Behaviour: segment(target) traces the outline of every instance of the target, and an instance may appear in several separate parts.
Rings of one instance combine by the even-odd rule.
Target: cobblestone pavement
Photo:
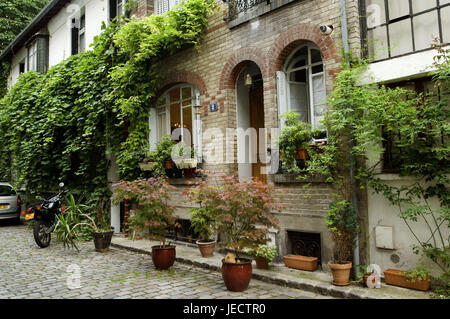
[[[11,225],[1,221],[0,228],[0,299],[17,299],[40,298],[59,299],[63,298],[90,299],[198,299],[244,298],[259,299],[281,298],[286,299],[295,298],[304,299],[325,297],[313,293],[266,283],[252,279],[248,290],[238,293],[227,291],[219,272],[207,270],[176,262],[172,269],[167,271],[159,271],[155,269],[149,255],[141,254],[113,248],[108,253],[97,253],[92,242],[80,243],[80,252],[63,248],[62,244],[57,244],[53,234],[51,246],[43,250],[35,244],[31,229],[24,225]]]

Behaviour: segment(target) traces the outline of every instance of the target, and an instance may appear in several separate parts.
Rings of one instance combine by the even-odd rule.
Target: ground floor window
[[[387,173],[398,173],[403,162],[402,158],[403,154],[401,148],[396,146],[401,136],[399,132],[388,132],[385,130],[382,131],[384,152],[382,156],[382,172]],[[410,91],[411,95],[404,96],[407,99],[412,98],[421,93],[424,100],[432,101],[441,98],[440,89],[432,82],[431,78],[427,77],[408,81],[390,84],[388,86],[392,88],[399,87]]]
[[[326,107],[326,97],[325,76],[323,59],[319,48],[312,43],[300,46],[289,55],[285,62],[282,70],[277,73],[277,84],[279,111],[279,116],[289,111],[295,111],[300,115],[299,119],[319,128],[323,127],[321,121],[323,120]],[[280,122],[280,129],[284,126],[283,119]]]
[[[195,102],[197,91],[196,87],[190,84],[182,84],[171,88],[162,95],[158,100],[155,107],[151,109],[150,116],[150,127],[151,133],[150,140],[151,148],[155,148],[157,142],[165,135],[171,135],[173,140],[178,141],[183,141],[188,145],[192,145],[197,148],[198,144],[197,138],[198,134],[197,130],[200,126],[199,119],[195,113]]]

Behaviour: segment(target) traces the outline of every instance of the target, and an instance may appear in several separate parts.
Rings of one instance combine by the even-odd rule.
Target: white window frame
[[[30,71],[37,71],[38,58],[37,45],[37,40],[34,40],[28,48],[27,59],[27,70]]]
[[[86,49],[86,24],[87,22],[85,8],[84,6],[81,10],[80,15],[79,25],[78,36],[78,53],[84,52]],[[84,17],[84,26],[82,26],[82,20]]]
[[[157,105],[150,109],[149,126],[150,124],[150,134],[149,138],[150,144],[150,150],[156,150],[156,143],[161,140],[162,136],[159,136],[158,119],[158,110],[164,109],[166,116],[166,131],[162,134],[171,136],[170,115],[170,99],[169,92],[175,89],[179,89],[180,95],[179,104],[180,102],[180,117],[181,121],[180,125],[183,126],[183,109],[191,107],[192,128],[191,135],[191,145],[193,145],[199,158],[201,157],[199,147],[201,144],[200,138],[201,134],[199,131],[201,129],[200,116],[195,113],[196,100],[199,93],[195,85],[184,83],[173,86],[167,90],[158,98]],[[182,99],[182,88],[191,88],[191,97]],[[184,130],[181,131],[181,139],[184,140]],[[186,102],[190,100],[190,104],[183,106],[183,102]],[[163,100],[165,101],[162,103],[158,103]]]
[[[182,0],[154,0],[154,14],[159,15],[163,14],[171,10],[177,5],[182,3],[184,1]]]
[[[290,74],[303,69],[307,69],[307,93],[308,109],[309,115],[308,122],[315,128],[314,100],[313,83],[313,79],[319,76],[323,76],[323,88],[326,96],[327,93],[326,88],[326,78],[325,65],[322,53],[321,54],[321,61],[312,63],[311,58],[312,60],[311,50],[317,50],[321,52],[320,48],[314,44],[308,43],[309,44],[302,45],[295,49],[287,58],[282,70],[277,72],[277,88],[278,110],[280,116],[291,110],[292,110],[290,92],[290,86],[291,82],[298,83],[294,81],[290,81]],[[307,58],[306,65],[295,68],[291,67],[302,58],[298,56],[298,59],[292,60],[293,57],[297,52],[307,46]],[[320,65],[324,66],[322,72],[319,72],[312,74],[312,68]],[[285,119],[279,119],[279,128],[282,129],[285,125]],[[323,141],[322,140],[315,140],[317,141]]]

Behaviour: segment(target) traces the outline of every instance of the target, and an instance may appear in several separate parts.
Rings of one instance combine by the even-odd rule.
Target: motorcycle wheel
[[[44,248],[48,247],[50,244],[51,238],[51,234],[49,233],[47,234],[46,232],[49,227],[45,222],[41,221],[35,221],[35,223],[33,231],[34,238],[36,242],[39,247]]]

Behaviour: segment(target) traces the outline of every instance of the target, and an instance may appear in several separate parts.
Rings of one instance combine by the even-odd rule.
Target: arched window
[[[277,88],[278,94],[279,116],[288,111],[294,111],[300,114],[300,120],[307,122],[318,128],[324,127],[321,123],[324,117],[324,113],[326,106],[326,95],[324,66],[322,56],[318,47],[313,44],[307,44],[298,48],[288,56],[282,70],[277,73]],[[280,121],[280,127],[284,126],[284,121]]]
[[[159,97],[155,106],[150,109],[150,148],[155,149],[157,142],[165,135],[172,135],[176,129],[181,129],[175,139],[182,140],[189,145],[194,145],[197,149],[198,143],[198,134],[197,130],[200,129],[200,124],[194,109],[196,96],[198,93],[196,87],[190,84],[181,84],[171,88]]]

